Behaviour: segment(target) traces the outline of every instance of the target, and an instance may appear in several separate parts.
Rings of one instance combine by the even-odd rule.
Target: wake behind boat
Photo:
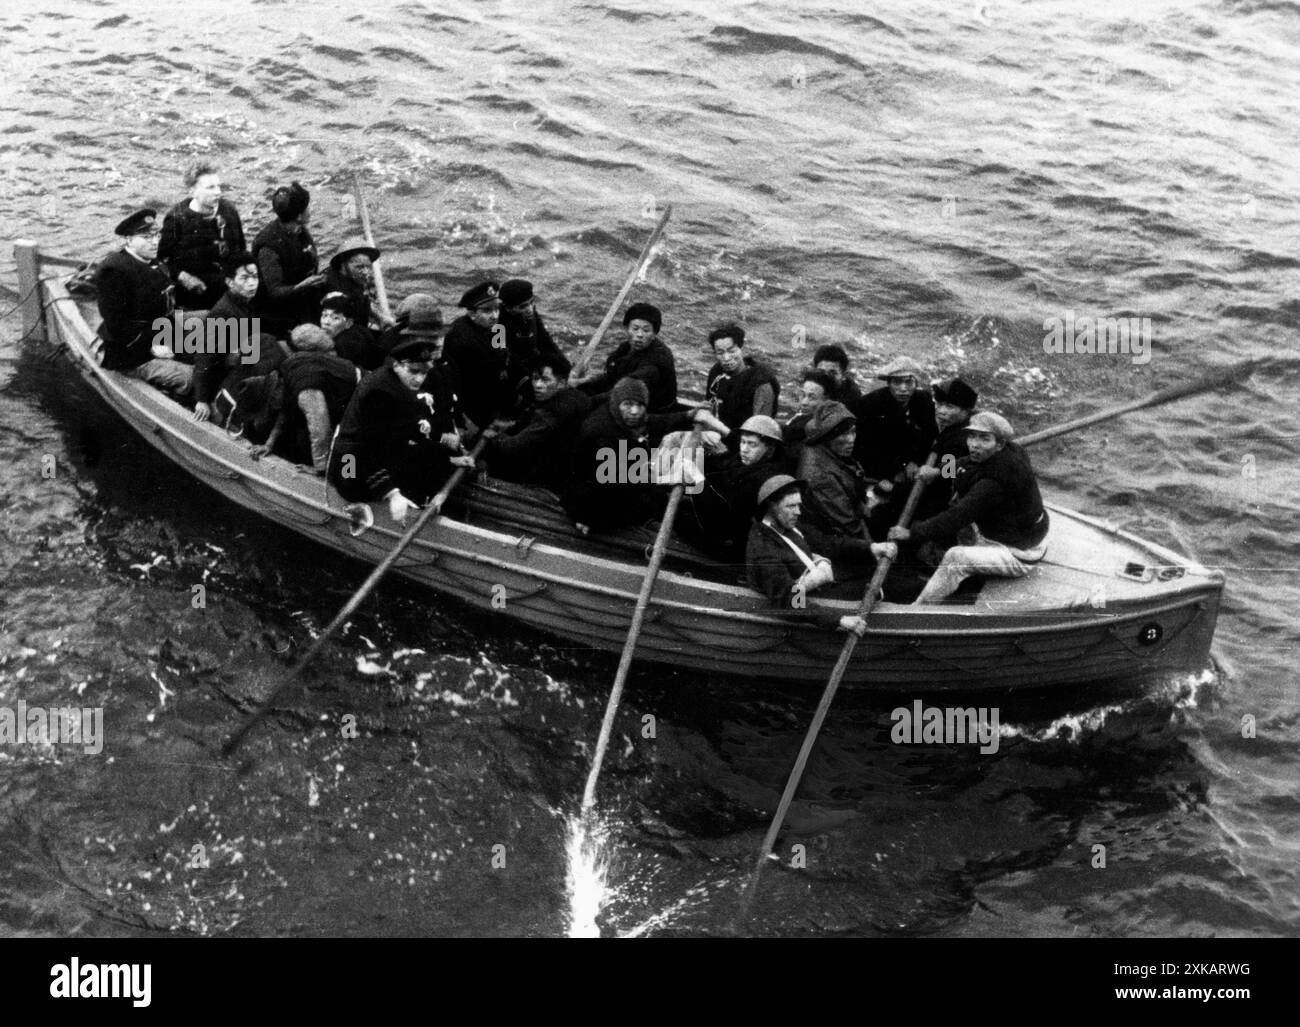
[[[959,690],[1056,688],[1170,672],[1202,670],[1207,664],[1223,586],[1223,574],[1099,521],[1048,503],[1052,516],[1046,557],[1023,578],[988,578],[972,600],[919,606],[880,603],[846,673],[846,683],[881,690]],[[582,537],[546,490],[482,480],[463,487],[459,501],[428,523],[394,568],[401,576],[473,606],[586,648],[617,653],[622,648],[646,569],[647,538],[630,531]],[[95,309],[75,300],[33,242],[16,245],[26,338],[63,345],[81,376],[140,436],[188,473],[240,505],[338,552],[372,564],[384,559],[400,534],[383,521],[354,538],[345,502],[329,484],[277,456],[253,460],[250,445],[211,423],[195,422],[186,410],[147,384],[99,366],[95,353]],[[676,545],[657,584],[636,650],[638,658],[690,670],[792,682],[823,683],[844,637],[807,620],[776,614],[758,593],[738,583],[738,569]],[[813,600],[846,615],[856,608],[849,601]]]

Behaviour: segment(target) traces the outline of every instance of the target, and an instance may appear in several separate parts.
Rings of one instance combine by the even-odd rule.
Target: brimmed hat
[[[770,504],[793,491],[802,490],[807,487],[807,482],[784,474],[779,474],[768,478],[761,484],[757,494],[757,504],[754,515],[755,520],[761,520]]]
[[[500,302],[498,284],[492,281],[488,281],[477,284],[466,291],[462,296],[458,304],[459,307],[471,310],[486,306],[493,306]]]
[[[420,307],[410,312],[402,329],[403,337],[408,333],[428,336],[445,334],[447,329],[440,309],[433,307]]]
[[[128,237],[141,234],[153,228],[157,217],[157,211],[152,208],[142,208],[129,215],[120,222],[114,230],[117,236]]]
[[[739,427],[739,432],[753,434],[777,443],[782,443],[784,439],[779,423],[772,417],[765,415],[752,415]]]
[[[932,385],[932,392],[935,399],[940,402],[950,404],[970,411],[977,405],[978,394],[974,389],[959,378],[953,378],[949,382]]]
[[[806,427],[805,443],[810,445],[831,439],[856,426],[856,418],[844,404],[831,400],[824,400],[816,405],[811,412]]]
[[[511,279],[506,281],[500,286],[499,297],[503,305],[509,307],[521,304],[534,298],[534,290],[531,282],[523,279]]]
[[[417,310],[438,310],[441,317],[440,305],[435,297],[426,293],[410,293],[398,304],[395,314],[396,321],[400,324],[405,324]]]
[[[623,326],[628,326],[632,320],[645,320],[651,324],[656,335],[660,332],[662,324],[662,312],[655,306],[649,303],[639,302],[628,307],[623,318]]]
[[[909,375],[915,377],[919,382],[926,380],[926,373],[914,359],[904,356],[889,361],[881,371],[877,373],[876,378],[880,380],[887,380],[892,377],[905,376]]]
[[[1011,441],[1014,437],[1014,430],[1009,422],[999,414],[985,411],[974,414],[964,430],[968,432],[974,431],[990,433],[1003,442]]]
[[[352,237],[344,242],[340,248],[330,259],[330,267],[336,270],[351,256],[358,253],[365,253],[373,262],[380,257],[380,250],[372,246],[361,237]]]

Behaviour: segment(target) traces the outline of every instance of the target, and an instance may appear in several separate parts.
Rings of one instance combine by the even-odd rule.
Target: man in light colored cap
[[[1021,578],[1045,555],[1049,520],[1032,466],[1024,449],[1013,442],[1014,431],[1010,423],[998,413],[982,412],[973,415],[966,429],[969,456],[958,462],[952,504],[946,511],[916,523],[909,529],[894,527],[889,532],[890,540],[924,542],[954,538],[964,527],[974,530],[975,544],[949,547],[936,571],[915,602],[932,604],[952,594],[966,577],[981,575]]]
[[[854,455],[873,487],[873,503],[889,500],[896,489],[904,488],[919,466],[924,463],[936,434],[934,402],[929,390],[928,374],[910,357],[899,357],[888,362],[876,377],[887,384],[865,395],[853,411],[858,418],[857,437]],[[917,388],[923,382],[927,387]]]
[[[861,598],[864,580],[869,577],[877,559],[897,557],[897,546],[891,543],[873,543],[828,535],[811,526],[801,525],[802,494],[808,483],[779,473],[766,479],[757,492],[757,506],[746,549],[746,563],[750,585],[767,597],[774,607],[812,618],[823,626],[865,634],[866,621],[855,614],[841,615],[806,601],[812,592],[823,598]]]

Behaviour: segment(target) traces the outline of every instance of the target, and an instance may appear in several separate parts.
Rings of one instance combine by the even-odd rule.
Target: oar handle
[[[273,689],[255,712],[222,746],[222,755],[228,757],[238,750],[248,735],[266,716],[275,703],[322,649],[338,628],[347,621],[420,532],[431,517],[438,511],[469,469],[463,466],[456,468],[442,488],[422,511],[410,528],[406,530],[394,547],[376,567],[302,657]],[[477,458],[493,434],[489,429],[483,433],[469,456]]]
[[[630,291],[650,253],[662,234],[672,212],[672,205],[668,204],[640,253],[635,264],[593,336],[583,348],[574,363],[574,370],[580,377],[584,374],[599,344]]]
[[[376,249],[368,206],[359,175],[352,173],[352,186],[364,237],[368,245]],[[383,315],[391,321],[393,318],[381,267],[376,260],[372,265],[377,299]]]
[[[638,597],[614,682],[605,712],[583,795],[581,810],[584,818],[594,806],[596,786],[605,755],[626,680],[630,670],[643,621],[659,571],[666,554],[676,516],[685,490],[685,454],[694,454],[700,445],[700,432],[694,429],[683,447],[681,462],[682,482],[673,486],[662,519]]]

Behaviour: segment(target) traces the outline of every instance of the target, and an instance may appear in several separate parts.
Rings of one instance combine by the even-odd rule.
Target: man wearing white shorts
[[[1019,578],[1028,574],[1032,565],[1044,557],[1050,517],[1043,506],[1034,471],[1023,448],[1013,442],[1014,433],[1009,421],[994,412],[981,412],[973,415],[966,429],[969,456],[958,461],[952,504],[943,512],[913,525],[910,529],[890,528],[889,540],[922,542],[954,537],[963,529],[972,529],[976,544],[954,546],[947,550],[940,565],[915,602],[933,604],[952,594],[966,577],[981,575]]]

